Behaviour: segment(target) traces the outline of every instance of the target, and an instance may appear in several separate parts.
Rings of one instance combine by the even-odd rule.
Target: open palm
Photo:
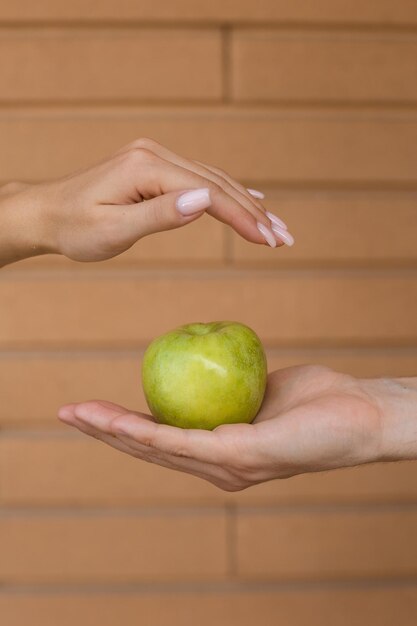
[[[223,425],[212,431],[186,430],[156,423],[151,416],[131,411],[108,402],[96,401],[63,406],[59,413],[61,420],[121,451],[141,459],[203,478],[228,491],[236,491],[258,483],[278,478],[286,478],[300,473],[321,471],[378,460],[381,426],[380,410],[377,403],[362,381],[320,366],[299,366],[273,372],[269,375],[266,395],[261,410],[252,424]]]

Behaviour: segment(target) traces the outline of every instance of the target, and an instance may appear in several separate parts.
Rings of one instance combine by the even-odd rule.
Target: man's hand
[[[141,459],[203,478],[228,491],[237,491],[262,482],[309,472],[314,472],[378,461],[417,457],[417,384],[382,380],[361,380],[318,366],[300,366],[274,372],[269,377],[267,391],[261,410],[252,424],[221,425],[213,431],[185,430],[156,423],[151,416],[130,411],[110,403],[98,401],[63,406],[58,414],[61,420],[121,451]]]

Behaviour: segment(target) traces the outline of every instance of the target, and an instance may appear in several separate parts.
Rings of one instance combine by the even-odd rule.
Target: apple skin
[[[194,428],[211,430],[222,424],[231,423],[250,423],[259,411],[265,392],[267,377],[267,367],[265,354],[261,341],[252,329],[238,322],[221,321],[209,323],[194,323],[183,326],[159,337],[150,344],[145,352],[142,369],[142,381],[146,399],[153,415],[159,422],[182,428]]]

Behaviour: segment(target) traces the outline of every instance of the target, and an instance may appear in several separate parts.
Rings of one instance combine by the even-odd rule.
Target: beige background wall
[[[224,167],[240,180],[267,193],[267,205],[288,222],[297,239],[294,249],[271,250],[246,244],[219,223],[207,218],[179,232],[151,237],[115,261],[86,267],[46,256],[1,271],[0,284],[0,622],[6,626],[132,625],[157,626],[247,626],[254,624],[296,626],[412,626],[417,620],[417,465],[409,463],[355,469],[267,484],[238,494],[223,493],[203,482],[126,458],[57,424],[56,408],[66,401],[99,397],[144,409],[138,374],[143,349],[153,336],[188,321],[236,318],[253,326],[266,343],[270,368],[315,361],[361,376],[417,374],[417,5],[414,0],[304,1],[277,0],[193,2],[189,0],[23,1],[2,0],[0,10],[0,180],[39,181],[91,163],[136,137],[151,136],[183,154]]]

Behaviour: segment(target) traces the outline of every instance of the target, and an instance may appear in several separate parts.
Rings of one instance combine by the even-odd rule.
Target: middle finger
[[[161,158],[202,177],[220,187],[243,207],[253,215],[260,223],[265,223],[265,210],[261,203],[251,196],[244,186],[234,180],[225,173],[220,174],[220,170],[214,167],[210,167],[198,161],[189,160],[179,155],[162,145],[158,142],[150,139],[139,139],[126,147],[126,151],[134,149],[144,149],[149,150]],[[268,218],[265,225],[270,225]]]

